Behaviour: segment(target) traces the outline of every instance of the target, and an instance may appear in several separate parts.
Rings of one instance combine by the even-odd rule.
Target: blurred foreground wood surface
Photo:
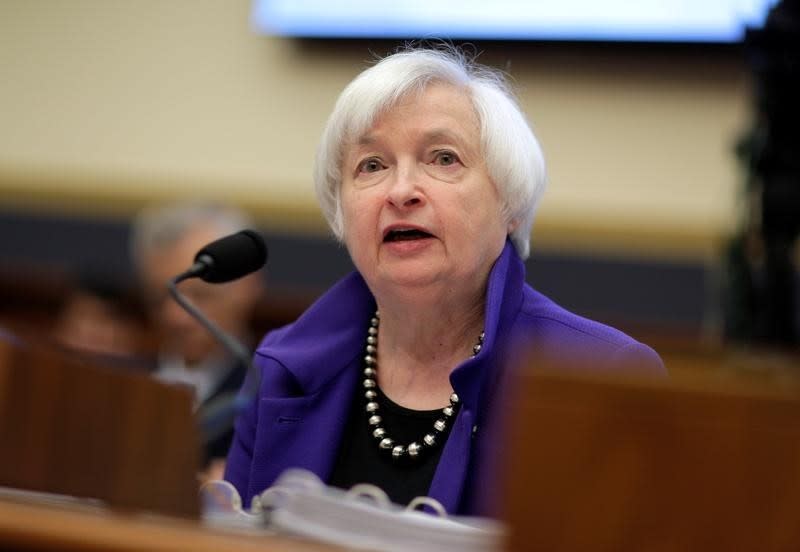
[[[269,535],[223,530],[201,526],[198,522],[176,518],[110,510],[106,508],[82,505],[54,504],[28,498],[4,496],[0,491],[0,550],[59,551],[130,551],[177,552],[191,551],[204,552],[230,551],[307,552],[335,550],[333,547],[287,536]]]
[[[510,550],[674,551],[693,550],[742,550],[765,551],[800,550],[800,387],[794,382],[775,383],[704,372],[676,369],[669,380],[610,379],[537,373],[519,383],[521,400],[515,401],[509,456],[505,471],[505,516],[512,528]]]
[[[6,338],[0,342],[0,486],[100,499],[115,507],[147,510],[191,518],[199,514],[196,474],[201,463],[198,429],[193,412],[193,397],[189,388],[164,384],[146,375],[91,363],[59,351]]]

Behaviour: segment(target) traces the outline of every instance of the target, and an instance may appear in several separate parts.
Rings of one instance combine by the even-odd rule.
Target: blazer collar
[[[511,326],[522,304],[525,273],[524,265],[516,252],[512,243],[508,239],[505,246],[490,272],[487,286],[485,312],[484,342],[480,352],[474,357],[467,360],[454,370],[451,375],[451,383],[464,404],[470,405],[477,415],[480,403],[480,392],[487,374],[501,359],[499,354],[504,348],[502,343],[509,338]]]
[[[257,351],[257,355],[275,359],[292,373],[304,394],[312,394],[317,392],[351,364],[362,352],[365,334],[370,318],[376,307],[374,299],[359,272],[354,272],[341,280],[319,299],[294,323],[276,332],[274,339],[267,338]]]

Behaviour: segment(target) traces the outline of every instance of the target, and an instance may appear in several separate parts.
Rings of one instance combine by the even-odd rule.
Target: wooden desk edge
[[[106,550],[123,551],[146,550],[165,552],[192,550],[200,552],[226,550],[292,552],[332,551],[337,548],[327,545],[279,535],[251,535],[202,526],[196,522],[174,518],[152,516],[145,514],[115,512],[99,508],[59,506],[51,504],[40,504],[33,500],[0,497],[0,549],[69,550],[83,551]]]

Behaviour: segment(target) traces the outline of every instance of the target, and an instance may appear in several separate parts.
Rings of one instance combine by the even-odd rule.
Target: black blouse
[[[391,451],[378,449],[378,440],[372,436],[373,427],[369,426],[364,400],[356,400],[351,409],[340,446],[336,463],[329,484],[335,487],[347,489],[358,483],[371,483],[383,489],[394,504],[407,505],[414,497],[427,495],[449,431],[450,423],[445,433],[437,435],[438,445],[431,450],[425,450],[419,458],[414,459],[408,458],[396,459],[391,456]],[[393,402],[377,388],[377,400],[385,431],[396,443],[406,445],[414,441],[421,443],[424,435],[433,432],[433,424],[441,415],[441,409],[422,411],[407,409]]]

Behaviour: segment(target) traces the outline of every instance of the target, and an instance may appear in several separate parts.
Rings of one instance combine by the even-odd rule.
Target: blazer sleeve
[[[658,377],[666,377],[668,373],[661,357],[650,347],[639,342],[634,341],[617,349],[613,359],[613,364],[621,371],[633,374]]]
[[[224,479],[234,485],[240,496],[244,496],[249,485],[250,469],[252,463],[258,417],[258,405],[261,392],[261,387],[258,395],[245,410],[238,415],[235,425],[235,433],[227,456]],[[261,367],[257,368],[262,371]]]

